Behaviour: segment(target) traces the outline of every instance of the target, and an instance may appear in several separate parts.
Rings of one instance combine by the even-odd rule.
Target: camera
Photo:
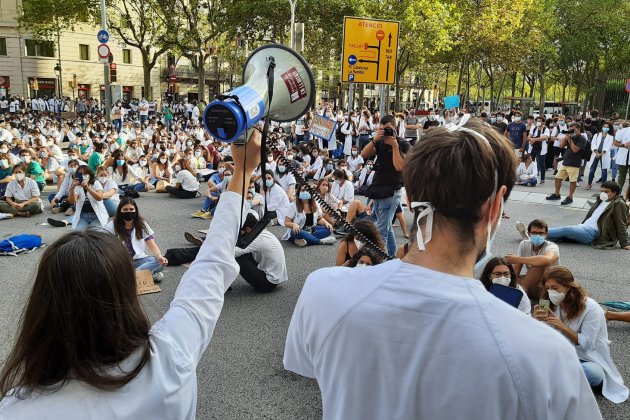
[[[394,131],[393,128],[388,127],[384,129],[384,136],[387,137],[395,137]]]
[[[561,130],[561,133],[564,134],[569,134],[573,133],[573,130]]]

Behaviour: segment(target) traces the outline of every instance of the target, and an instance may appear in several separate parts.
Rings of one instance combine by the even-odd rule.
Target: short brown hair
[[[464,247],[471,247],[475,244],[470,242],[470,238],[474,238],[474,228],[481,219],[480,208],[500,186],[507,186],[506,200],[515,183],[516,161],[511,145],[506,138],[500,135],[490,125],[472,119],[463,126],[486,137],[487,142],[472,133],[461,130],[451,131],[445,128],[436,127],[425,134],[420,142],[414,146],[406,158],[403,174],[404,185],[410,202],[430,202],[434,208],[434,225],[448,224],[454,227]]]
[[[545,233],[548,233],[548,224],[544,221],[540,219],[533,219],[529,224],[527,229],[528,233],[531,232],[531,228],[533,227],[537,227],[543,229],[544,229]]]

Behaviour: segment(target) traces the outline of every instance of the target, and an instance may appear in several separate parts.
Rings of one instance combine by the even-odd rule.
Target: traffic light
[[[111,63],[110,66],[110,81],[112,82],[116,82],[117,80],[117,66],[115,63]]]

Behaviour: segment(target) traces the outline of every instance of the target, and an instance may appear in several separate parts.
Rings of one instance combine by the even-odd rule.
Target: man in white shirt
[[[29,217],[34,214],[42,213],[42,203],[40,199],[40,192],[37,183],[32,179],[25,175],[26,166],[21,163],[14,166],[13,171],[13,175],[15,179],[8,184],[5,193],[5,199],[0,201],[0,213],[7,213],[23,217]]]
[[[492,127],[464,120],[465,125],[453,131],[438,127],[432,128],[407,156],[403,173],[409,207],[414,213],[414,228],[409,251],[403,260],[395,260],[371,267],[354,268],[336,267],[319,270],[309,276],[296,306],[287,336],[284,359],[285,368],[301,375],[316,379],[322,394],[324,420],[381,419],[557,419],[564,418],[601,419],[598,407],[572,345],[556,332],[489,294],[480,282],[473,279],[474,266],[485,265],[493,237],[501,220],[503,203],[514,184],[516,162],[511,147]],[[426,173],[434,174],[441,182],[426,182]]]
[[[143,97],[139,103],[138,105],[138,109],[140,118],[140,123],[143,124],[148,120],[149,108],[149,104],[147,100]]]
[[[620,130],[616,131],[613,145],[618,147],[618,149],[615,160],[618,168],[618,176],[617,181],[621,188],[623,189],[627,176],[630,171],[630,124],[626,121]]]

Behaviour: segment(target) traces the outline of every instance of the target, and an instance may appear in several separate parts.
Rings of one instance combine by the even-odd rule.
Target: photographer
[[[225,291],[237,277],[239,269],[234,256],[241,215],[242,185],[249,185],[250,175],[260,161],[260,132],[253,130],[245,153],[244,147],[232,146],[232,153],[235,163],[233,179],[217,208],[215,222],[210,226],[208,237],[222,239],[204,242],[196,259],[182,278],[169,309],[152,328],[137,298],[134,268],[128,251],[118,238],[108,233],[98,231],[74,232],[61,238],[45,250],[19,330],[16,344],[7,359],[0,375],[0,417],[9,419],[74,418],[107,419],[190,419],[195,417],[197,396],[197,366],[209,343],[223,305]]]
[[[392,224],[396,209],[400,203],[400,190],[402,186],[402,173],[405,155],[411,148],[411,144],[396,135],[396,121],[394,116],[386,115],[380,119],[381,126],[373,140],[369,142],[363,150],[361,155],[365,161],[371,156],[376,155],[375,175],[369,190],[369,198],[375,200],[372,209],[377,219],[377,228],[387,246],[387,253],[394,258],[396,251],[396,243],[394,230]]]
[[[561,200],[560,190],[563,180],[568,177],[570,182],[569,195],[560,204],[567,205],[573,203],[573,195],[576,189],[579,172],[583,157],[583,153],[587,145],[587,141],[583,134],[579,123],[571,123],[569,131],[564,134],[571,134],[560,141],[560,148],[566,148],[563,159],[558,168],[558,172],[555,179],[555,192],[545,198],[548,200]]]

